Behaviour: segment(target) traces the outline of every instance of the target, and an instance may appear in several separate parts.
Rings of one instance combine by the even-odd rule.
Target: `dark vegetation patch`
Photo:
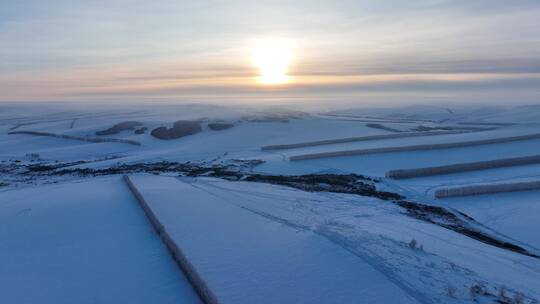
[[[240,180],[244,175],[241,171],[242,168],[249,168],[261,163],[263,161],[255,160],[250,160],[246,161],[242,160],[233,160],[233,164],[227,166],[219,165],[201,165],[188,162],[184,163],[172,162],[165,161],[153,163],[144,163],[120,164],[116,166],[98,169],[86,168],[67,168],[71,166],[83,163],[83,162],[68,163],[48,165],[43,165],[39,167],[32,166],[33,170],[28,169],[26,173],[33,173],[40,172],[49,175],[67,175],[90,176],[95,176],[119,174],[146,173],[151,173],[155,174],[164,173],[169,173],[173,172],[188,176],[212,176],[225,178],[231,180]]]
[[[0,164],[0,174],[11,174],[19,172],[24,171],[24,170],[23,166],[19,164],[12,161],[2,161]]]
[[[29,165],[26,174],[55,175],[66,175],[93,176],[117,174],[148,173],[158,174],[163,173],[176,173],[186,176],[207,176],[221,178],[232,181],[246,181],[266,183],[286,186],[310,192],[326,192],[355,194],[368,197],[373,197],[394,203],[406,210],[405,214],[416,219],[443,227],[489,245],[497,247],[536,258],[540,257],[519,246],[507,241],[499,239],[480,230],[476,227],[480,226],[474,219],[461,212],[455,212],[440,206],[434,206],[405,200],[400,194],[378,190],[376,186],[378,180],[355,174],[310,174],[293,176],[257,174],[245,172],[245,168],[251,168],[261,163],[261,160],[237,160],[235,164],[227,165],[205,165],[205,164],[169,162],[122,164],[112,167],[99,169],[85,168],[66,168],[80,162],[51,165]]]
[[[230,166],[216,165],[207,166],[189,163],[168,162],[124,164],[112,167],[99,169],[85,168],[65,168],[69,165],[33,166],[29,166],[29,171],[34,172],[45,172],[56,175],[65,175],[69,174],[85,176],[93,176],[117,174],[148,173],[168,173],[173,172],[188,176],[206,176],[222,178],[229,180],[236,181],[242,180],[247,181],[268,183],[287,186],[306,191],[315,192],[327,192],[356,194],[366,196],[374,197],[385,200],[394,200],[403,198],[400,194],[376,190],[375,184],[377,180],[354,174],[345,175],[337,174],[312,174],[291,176],[285,175],[273,175],[257,174],[242,172],[239,168],[253,167],[262,161],[252,160],[250,161],[240,161],[238,165],[228,165]],[[69,166],[75,165],[79,163],[70,163]]]
[[[271,175],[251,174],[242,179],[248,181],[269,183],[287,186],[310,192],[328,192],[354,194],[365,196],[374,197],[384,200],[402,199],[401,195],[394,193],[377,190],[374,184],[375,180],[361,175],[351,174],[346,175],[332,174],[312,174],[292,176],[280,175]]]
[[[525,249],[517,245],[495,238],[473,227],[468,223],[476,223],[474,219],[467,215],[461,212],[455,213],[448,210],[442,207],[427,205],[419,203],[402,200],[399,200],[394,202],[403,208],[404,208],[409,216],[413,217],[426,222],[432,223],[445,228],[459,233],[474,239],[493,246],[505,249],[536,258],[540,258],[540,256],[529,252]]]
[[[50,174],[61,175],[65,175],[72,174],[70,175],[91,176],[111,175],[118,174],[147,173],[157,173],[180,172],[190,171],[189,170],[191,166],[189,164],[170,162],[162,161],[164,162],[151,163],[124,164],[112,167],[98,169],[86,168],[67,168],[59,170],[53,170]]]
[[[181,120],[174,123],[172,128],[162,127],[157,128],[151,131],[151,135],[159,139],[167,140],[180,138],[186,136],[198,133],[202,131],[202,126],[201,128],[200,122],[194,121],[187,121]]]
[[[95,134],[99,136],[108,135],[112,135],[120,133],[122,131],[135,129],[135,128],[143,125],[143,123],[136,121],[126,121],[117,124],[105,130],[95,132],[97,133]]]
[[[58,169],[65,168],[82,164],[91,163],[98,161],[103,161],[115,159],[120,158],[119,156],[110,157],[102,158],[95,160],[82,160],[73,162],[51,163],[42,163],[26,165],[27,173],[35,173],[44,172],[51,173]]]
[[[135,129],[134,133],[137,134],[143,134],[149,129],[146,127],[143,127]]]
[[[226,123],[216,122],[214,123],[209,123],[208,125],[209,129],[216,131],[229,129],[235,126],[231,123]]]
[[[86,163],[83,161],[79,161],[75,162],[64,163],[54,164],[36,164],[28,165],[27,168],[28,172],[48,172],[54,170],[56,170],[62,168],[81,164]]]

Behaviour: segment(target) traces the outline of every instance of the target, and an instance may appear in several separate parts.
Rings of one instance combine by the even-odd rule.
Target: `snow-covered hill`
[[[129,174],[140,191],[156,208],[156,215],[184,252],[220,303],[280,302],[393,303],[397,297],[401,302],[446,303],[528,303],[540,298],[540,254],[539,190],[437,199],[435,191],[446,188],[540,180],[539,164],[521,164],[402,179],[387,178],[387,171],[454,165],[539,155],[540,148],[540,107],[534,105],[507,108],[410,106],[402,108],[360,108],[325,112],[260,106],[241,107],[192,104],[78,105],[34,104],[0,104],[0,231],[1,241],[0,303],[110,303],[126,301],[133,303],[198,302],[202,293],[179,268],[121,177]],[[162,127],[186,136],[166,140],[158,138],[153,131]],[[174,130],[176,121],[188,121],[195,131]],[[357,184],[342,184],[333,174],[352,176]],[[278,175],[304,175],[300,181],[286,181]],[[297,159],[296,156],[319,154],[316,159]],[[321,184],[315,176],[328,173],[326,182]]]

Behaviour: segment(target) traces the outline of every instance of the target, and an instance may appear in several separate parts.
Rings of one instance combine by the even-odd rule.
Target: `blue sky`
[[[540,2],[523,0],[505,1],[492,0],[452,1],[439,0],[347,1],[130,1],[77,1],[6,1],[0,7],[0,100],[79,100],[182,99],[198,96],[220,97],[249,96],[361,96],[386,92],[447,97],[452,96],[480,96],[485,99],[517,96],[528,102],[537,100],[540,93]],[[296,55],[289,72],[295,78],[291,83],[277,87],[262,87],[252,81],[258,72],[250,60],[249,51],[255,40],[278,37],[294,42]]]

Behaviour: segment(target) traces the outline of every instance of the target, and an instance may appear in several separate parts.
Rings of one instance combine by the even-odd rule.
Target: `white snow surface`
[[[540,191],[530,191],[519,193],[515,192],[471,197],[466,197],[447,199],[441,200],[444,205],[458,209],[468,214],[485,225],[494,229],[512,238],[523,242],[540,250],[540,224],[538,224],[538,216],[540,213]]]
[[[471,301],[469,287],[478,282],[487,285],[493,293],[502,286],[511,290],[518,290],[533,298],[540,296],[540,290],[537,283],[540,279],[540,260],[490,246],[449,230],[407,217],[400,208],[393,204],[375,199],[343,194],[309,193],[280,186],[247,182],[231,182],[207,178],[183,178],[179,181],[169,177],[139,175],[131,178],[178,244],[201,270],[202,276],[228,299],[239,301],[237,292],[261,275],[256,270],[264,269],[264,285],[257,289],[255,296],[267,293],[266,287],[276,290],[290,290],[286,284],[297,286],[289,295],[270,295],[268,299],[283,303],[302,292],[299,280],[308,279],[331,299],[339,299],[339,303],[357,302],[346,297],[356,292],[349,290],[351,281],[341,282],[324,271],[326,267],[341,268],[339,278],[354,278],[357,271],[365,275],[352,281],[366,288],[363,298],[370,303],[391,303],[396,287],[421,303],[454,303]],[[312,267],[317,264],[316,275],[301,277],[307,273],[297,267]],[[411,249],[407,244],[413,239],[423,246],[423,250]],[[450,286],[456,287],[456,295],[450,298],[444,291]],[[331,258],[345,249],[355,257],[346,254],[340,259]],[[308,245],[314,237],[316,245],[311,250]],[[225,281],[223,273],[236,274]],[[277,274],[268,272],[273,267],[280,269]],[[367,290],[376,291],[373,297]],[[318,303],[334,303],[330,300]],[[243,297],[248,291],[241,291]],[[324,245],[327,241],[334,245]],[[295,231],[292,235],[286,232]]]
[[[252,173],[291,174],[322,173],[354,173],[381,178],[380,188],[406,196],[410,200],[452,209],[466,213],[495,235],[502,235],[524,247],[540,249],[539,192],[535,191],[436,200],[432,193],[443,187],[539,179],[539,164],[402,180],[384,179],[388,170],[435,166],[534,155],[540,151],[540,139],[499,144],[429,151],[414,151],[319,159],[294,162],[287,160],[291,155],[342,150],[454,142],[540,133],[540,105],[499,108],[493,107],[452,107],[414,106],[403,108],[361,108],[321,113],[307,109],[301,118],[290,118],[288,122],[269,121],[257,122],[248,119],[299,112],[270,106],[241,107],[187,104],[84,105],[21,103],[0,105],[0,299],[1,303],[119,303],[193,303],[197,298],[119,177],[32,176],[10,173],[10,166],[21,166],[43,162],[49,164],[85,161],[71,168],[106,168],[120,164],[168,161],[221,164],[242,160],[264,160],[263,164],[250,169]],[[299,251],[279,251],[301,266],[300,247],[305,246],[303,257],[313,257],[313,261],[326,261],[320,281],[327,280],[333,270],[345,273],[341,300],[356,295],[348,278],[356,280],[357,273],[347,263],[357,264],[371,275],[359,278],[358,282],[373,283],[373,290],[361,290],[372,299],[394,304],[396,299],[386,295],[406,294],[401,298],[424,303],[473,303],[468,288],[479,281],[496,295],[503,286],[510,293],[519,292],[531,298],[540,299],[539,260],[493,247],[440,227],[405,216],[402,209],[391,203],[353,195],[307,192],[265,184],[232,182],[206,178],[177,180],[138,176],[160,191],[157,197],[181,199],[185,195],[176,188],[179,184],[193,198],[217,206],[209,210],[193,206],[200,215],[174,224],[201,227],[192,244],[213,229],[220,233],[256,235],[233,221],[217,227],[221,207],[228,218],[238,216],[257,227],[270,227],[269,241],[246,253],[275,248],[275,242],[281,242]],[[277,151],[261,151],[261,146],[394,133],[365,126],[371,121],[408,132],[418,126],[496,128],[488,131],[448,135],[366,141]],[[12,131],[38,131],[85,137],[124,121],[141,121],[149,130],[139,136],[129,129],[106,137],[139,141],[141,146],[118,143],[94,143],[57,138],[8,133]],[[203,132],[173,140],[160,140],[148,134],[153,128],[172,125],[177,120],[200,120]],[[212,270],[211,263],[205,265],[231,298],[239,292],[222,267]],[[223,262],[214,249],[207,252],[199,248],[197,257],[213,263]],[[215,121],[234,123],[233,129],[211,131],[206,124]],[[413,239],[423,246],[424,250],[412,250],[407,244]],[[336,292],[327,286],[317,286],[327,296]],[[344,250],[348,252],[337,263],[332,256]],[[281,291],[294,295],[289,286],[279,285]],[[287,263],[279,260],[269,260],[264,265]],[[267,273],[269,278],[276,278],[281,270]],[[448,296],[450,286],[457,289],[454,296]],[[219,244],[225,247],[231,238],[224,238]],[[265,286],[257,281],[260,291]],[[247,266],[240,270],[249,273]]]
[[[0,302],[24,304],[43,303],[90,303],[199,303],[198,298],[186,279],[178,269],[121,178],[117,176],[86,181],[42,186],[2,192],[0,200]]]
[[[233,204],[227,198],[218,196],[191,184],[167,177],[135,176],[132,180],[160,222],[221,303],[357,303],[360,299],[368,303],[387,303],[399,297],[401,303],[418,303],[414,299],[368,263],[342,247],[312,232],[283,224]]]

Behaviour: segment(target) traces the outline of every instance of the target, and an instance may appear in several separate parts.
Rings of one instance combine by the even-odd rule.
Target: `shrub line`
[[[108,138],[86,137],[77,136],[61,134],[52,133],[48,132],[30,131],[14,131],[7,134],[20,134],[40,136],[44,136],[74,140],[90,142],[95,143],[101,143],[106,142],[121,143],[135,145],[140,146],[141,144],[140,142],[132,140],[122,139]]]
[[[289,160],[294,161],[344,156],[375,154],[397,152],[446,149],[494,144],[504,143],[527,140],[540,139],[540,133],[539,133],[525,135],[508,137],[497,138],[478,140],[457,142],[437,144],[426,144],[407,146],[383,147],[379,148],[361,149],[326,152],[305,154],[290,156]]]
[[[536,164],[540,163],[540,155],[535,155],[531,156],[500,159],[485,161],[452,164],[450,165],[406,169],[401,169],[391,170],[386,173],[386,177],[397,179],[403,179],[439,175],[443,175],[462,172],[482,170],[527,165]]]
[[[487,184],[468,186],[460,187],[444,188],[440,189],[435,192],[435,198],[444,198],[466,196],[470,196],[486,194],[491,194],[507,192],[529,191],[536,190],[540,190],[540,181],[531,181],[529,182],[507,183],[501,183]]]
[[[467,131],[463,131],[444,131],[422,132],[413,132],[394,134],[375,135],[358,137],[353,137],[334,139],[306,142],[288,144],[284,144],[270,145],[261,147],[261,150],[278,150],[299,148],[306,147],[325,145],[344,143],[353,142],[366,141],[388,139],[414,137],[431,136],[444,135],[459,134],[468,133]]]

